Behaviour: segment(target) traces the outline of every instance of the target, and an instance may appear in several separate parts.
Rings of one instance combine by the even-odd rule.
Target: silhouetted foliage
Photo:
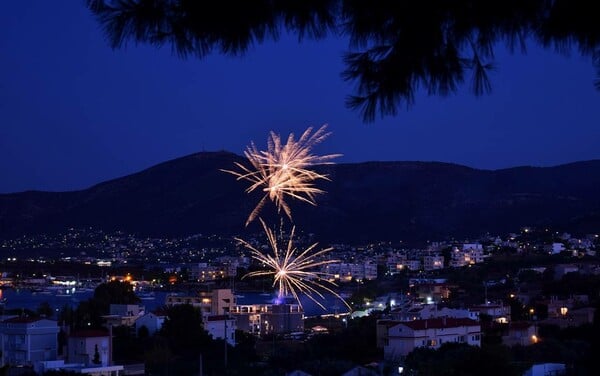
[[[516,298],[514,298],[509,300],[510,309],[511,315],[511,320],[515,321],[519,321],[528,319],[529,315],[527,311],[525,306],[522,301]]]
[[[155,340],[151,349],[145,352],[145,365],[147,374],[156,375],[169,374],[169,364],[173,359],[173,355],[168,345],[167,341],[163,338],[158,337]]]
[[[142,326],[138,328],[137,333],[138,337],[141,339],[147,339],[149,336],[149,329],[144,325],[142,325]]]
[[[104,321],[101,316],[108,314],[108,306],[100,302],[97,299],[91,298],[86,301],[80,302],[72,317],[71,327],[76,329],[87,328],[101,328]]]
[[[58,321],[67,325],[74,329],[83,328],[102,328],[103,320],[101,316],[109,313],[110,304],[137,304],[140,300],[134,293],[131,284],[115,281],[101,284],[95,289],[93,297],[85,301],[80,302],[76,309],[65,304],[59,314]]]
[[[157,46],[170,45],[175,53],[182,57],[193,55],[201,58],[215,51],[229,55],[241,55],[256,44],[277,39],[283,31],[296,34],[300,40],[305,37],[320,39],[331,33],[349,38],[350,51],[343,56],[346,67],[342,75],[345,80],[357,82],[357,92],[347,99],[347,107],[361,111],[364,121],[373,121],[378,112],[383,116],[396,114],[399,106],[413,104],[416,91],[422,87],[431,95],[447,95],[455,92],[468,78],[475,96],[490,92],[492,86],[488,73],[494,69],[494,49],[501,41],[510,49],[525,52],[527,40],[564,53],[576,48],[581,55],[590,57],[600,76],[600,12],[594,3],[586,0],[460,1],[445,1],[441,0],[415,1],[308,0],[296,1],[282,0],[258,1],[234,0],[215,2],[176,0],[157,1],[153,0],[87,0],[88,7],[100,22],[112,47],[120,48],[130,40]],[[593,83],[600,90],[600,78]]]
[[[67,334],[62,328],[61,328],[57,336],[57,342],[58,348],[57,353],[59,356],[64,355],[64,351],[66,348],[68,339]]]
[[[598,291],[600,291],[600,276],[596,275],[588,275],[577,273],[568,273],[559,280],[550,281],[544,284],[543,293],[548,296],[556,296],[567,297],[576,294],[584,294],[589,296],[593,299],[598,296]]]
[[[190,305],[184,304],[172,306],[167,309],[167,316],[159,333],[154,338],[154,347],[150,350],[150,354],[156,354],[166,348],[170,349],[169,353],[155,361],[151,361],[153,367],[169,374],[197,374],[200,355],[204,359],[203,368],[206,374],[223,374],[223,354],[225,346],[223,340],[214,340],[203,328],[200,311]],[[149,358],[146,353],[146,360],[148,365]]]
[[[51,371],[46,371],[44,372],[44,376],[68,376],[79,375],[81,374],[74,371],[60,370],[49,370]]]
[[[200,353],[200,350],[206,348],[213,341],[203,327],[200,311],[189,305],[185,304],[183,305],[176,305],[169,308],[167,312],[167,316],[160,331],[160,335],[165,337],[168,341],[170,347],[175,354]]]
[[[232,364],[248,364],[257,361],[258,359],[255,348],[256,340],[255,336],[247,332],[240,330],[236,330],[235,335],[236,341],[236,345],[229,354]]]
[[[94,349],[94,353],[92,361],[92,363],[97,365],[101,363],[99,350],[98,349],[98,345],[96,344]]]
[[[44,301],[37,307],[36,312],[38,315],[43,316],[47,318],[52,318],[54,314],[54,311],[50,305],[47,301]]]
[[[436,350],[424,347],[416,349],[408,354],[405,363],[408,369],[417,371],[417,374],[421,376],[429,376],[460,375],[464,376],[473,375],[496,375],[500,376],[521,375],[520,370],[513,366],[510,361],[510,352],[508,348],[504,346],[488,346],[482,347],[470,346],[465,344],[447,343]]]
[[[370,316],[349,320],[347,328],[341,327],[329,334],[316,335],[303,343],[292,341],[273,342],[273,349],[269,357],[269,369],[285,371],[289,372],[295,369],[301,369],[311,374],[328,375],[340,375],[357,365],[365,364],[382,359],[382,350],[376,347],[376,324],[377,318]]]
[[[115,281],[110,281],[110,282],[101,284],[94,290],[94,299],[98,301],[101,304],[108,306],[111,304],[136,304],[140,302],[140,300],[133,291],[133,287],[130,283]]]
[[[529,346],[516,346],[512,348],[513,357],[517,361],[524,361],[536,363],[552,362],[557,363],[564,363],[570,366],[577,363],[581,363],[584,357],[588,352],[590,348],[590,344],[580,340],[568,340],[564,341],[553,338],[543,338],[540,342]]]
[[[139,339],[135,334],[133,328],[123,325],[119,326],[113,327],[113,355],[114,361],[123,363],[130,362],[144,362],[144,350],[152,346],[145,340]]]

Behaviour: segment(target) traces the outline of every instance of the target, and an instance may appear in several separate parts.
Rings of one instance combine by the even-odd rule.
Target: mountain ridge
[[[433,240],[454,236],[459,237],[513,231],[522,226],[557,226],[564,230],[585,232],[597,229],[600,222],[600,199],[597,193],[600,187],[600,160],[589,160],[548,167],[522,166],[492,170],[485,170],[444,162],[398,161],[374,161],[315,166],[317,170],[330,175],[331,181],[318,182],[318,186],[328,192],[317,197],[318,207],[292,202],[294,221],[302,230],[313,232],[326,239],[347,240]],[[242,232],[260,230],[256,224],[244,228],[245,219],[260,198],[260,194],[245,194],[246,184],[219,169],[235,169],[234,162],[244,162],[244,157],[225,151],[195,153],[163,162],[132,174],[105,181],[81,190],[61,192],[28,191],[0,195],[0,238],[27,233],[58,231],[67,227],[93,226],[109,230],[116,229],[150,235],[170,236],[198,233],[238,234]],[[277,212],[268,204],[264,214],[268,220],[277,220]]]

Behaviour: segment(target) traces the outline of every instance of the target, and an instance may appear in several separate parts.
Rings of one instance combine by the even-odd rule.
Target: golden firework
[[[311,149],[330,135],[326,130],[327,125],[323,125],[315,133],[310,126],[297,141],[293,134],[289,135],[286,142],[282,143],[280,136],[271,131],[268,139],[266,152],[259,150],[253,142],[244,152],[252,167],[247,167],[240,163],[234,163],[241,171],[221,170],[237,176],[237,180],[246,180],[252,184],[245,191],[249,193],[262,188],[264,195],[249,216],[246,222],[246,226],[255,219],[268,199],[274,202],[279,212],[283,211],[292,220],[291,209],[285,199],[291,197],[316,206],[315,196],[325,192],[315,186],[315,181],[319,179],[329,180],[327,175],[318,173],[308,168],[318,164],[330,164],[332,159],[341,156],[337,154],[319,156],[311,153]]]
[[[250,251],[251,257],[266,266],[269,270],[261,270],[248,273],[242,277],[274,276],[273,287],[277,286],[278,295],[280,299],[291,294],[302,307],[299,294],[303,294],[325,310],[323,304],[317,300],[318,296],[321,300],[325,299],[323,292],[328,292],[344,302],[346,306],[350,309],[347,303],[331,287],[337,286],[327,278],[332,277],[329,273],[318,271],[322,266],[338,262],[340,260],[324,259],[325,254],[329,252],[334,248],[328,248],[318,251],[314,251],[318,243],[313,244],[304,250],[297,248],[294,244],[295,225],[293,226],[287,242],[282,239],[280,246],[275,232],[266,225],[263,220],[259,219],[262,225],[268,241],[271,252],[267,253],[261,251],[244,240],[236,238],[238,242]]]

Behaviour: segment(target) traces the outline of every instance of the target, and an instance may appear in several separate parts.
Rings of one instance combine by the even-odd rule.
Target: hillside
[[[474,169],[458,165],[432,162],[374,162],[320,166],[333,180],[318,184],[328,193],[318,197],[318,207],[301,204],[293,205],[295,222],[301,230],[318,234],[321,238],[335,240],[397,240],[416,241],[441,239],[449,236],[462,237],[486,233],[504,233],[516,230],[521,226],[550,226],[563,230],[577,232],[597,232],[600,228],[600,161],[588,161],[547,168],[521,167],[492,171]],[[242,157],[226,152],[204,152],[172,160],[134,174],[102,183],[81,191],[55,193],[34,191],[0,195],[0,237],[11,237],[22,233],[49,232],[70,227],[94,226],[107,230],[120,230],[142,234],[164,236],[197,233],[213,233],[232,234],[243,232],[245,219],[258,201],[258,196],[244,194],[245,185],[219,169],[232,169],[235,161],[243,162]],[[269,205],[264,214],[272,220],[275,214]],[[253,231],[258,228],[254,225],[247,230]]]

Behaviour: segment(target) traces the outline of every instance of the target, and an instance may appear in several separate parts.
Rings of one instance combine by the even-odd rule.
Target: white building
[[[209,263],[198,263],[190,266],[189,271],[189,279],[200,282],[209,281],[226,278],[228,277],[227,272],[228,268],[222,266],[207,264]],[[235,271],[233,275],[235,276]]]
[[[166,318],[166,313],[162,312],[151,312],[142,316],[135,322],[136,332],[138,332],[142,326],[147,327],[149,335],[153,335],[161,329],[164,322]]]
[[[476,312],[478,317],[482,314],[489,316],[492,320],[498,323],[507,323],[511,321],[510,316],[510,306],[506,306],[501,303],[487,303],[485,304],[477,305],[473,305],[469,307],[470,311]]]
[[[550,254],[556,254],[561,253],[561,252],[566,250],[566,249],[563,243],[552,243],[552,244],[544,246],[544,250]]]
[[[98,330],[82,330],[70,334],[67,343],[67,363],[82,364],[86,366],[94,365],[94,360],[97,351],[100,363],[95,365],[101,365],[106,366],[112,364],[112,357],[111,340],[109,332]]]
[[[227,343],[232,346],[236,345],[235,335],[236,327],[236,319],[227,315],[215,315],[206,317],[203,325],[205,330],[215,339],[226,339]]]
[[[464,243],[462,247],[463,250],[468,250],[483,251],[483,247],[482,244],[478,243]]]
[[[423,259],[423,270],[428,271],[442,269],[444,268],[444,257],[440,255],[434,255],[432,256],[424,256]]]
[[[422,305],[419,305],[408,307],[408,309],[391,310],[390,316],[395,320],[402,321],[409,321],[423,319],[428,319],[440,317],[459,318],[467,318],[475,320],[479,320],[479,313],[466,309],[453,309],[445,307],[441,309],[438,309],[436,304],[426,304]]]
[[[524,346],[532,345],[538,342],[539,340],[537,333],[537,326],[533,324],[526,322],[516,322],[510,324],[506,335],[502,336],[502,344],[509,346],[513,346],[517,345]]]
[[[366,261],[364,265],[364,279],[367,280],[373,280],[377,279],[378,275],[377,264],[373,262],[370,261]]]
[[[133,326],[136,320],[141,317],[144,313],[145,308],[136,304],[110,304],[109,315],[101,316],[105,321],[106,325],[119,326],[125,325],[126,326]]]
[[[461,267],[465,266],[469,264],[469,260],[467,254],[463,251],[457,247],[453,247],[451,252],[450,255],[449,266],[454,268]]]
[[[442,317],[438,318],[417,320],[407,322],[389,321],[383,321],[378,324],[378,344],[383,345],[384,351],[384,357],[388,359],[394,359],[405,356],[418,347],[428,347],[436,349],[445,343],[465,343],[470,345],[481,346],[481,327],[478,321],[466,318],[452,318]]]
[[[63,360],[55,360],[51,361],[47,361],[37,362],[33,370],[38,374],[44,375],[48,371],[68,372],[70,374],[79,374],[93,376],[119,376],[124,369],[123,365],[104,366],[100,365],[87,366],[79,363],[67,363]]]
[[[483,248],[481,244],[477,243],[468,243],[463,245],[461,249],[457,247],[453,247],[451,254],[451,259],[449,262],[450,267],[460,267],[473,264],[482,263],[484,260]]]
[[[386,261],[387,270],[390,274],[394,274],[399,273],[406,269],[406,265],[407,257],[404,253],[395,252],[388,255]]]
[[[542,364],[536,364],[534,365],[523,373],[523,376],[550,376],[548,375],[557,376],[566,375],[567,373],[566,369],[566,365],[561,363],[544,363]]]
[[[230,313],[236,304],[235,297],[230,289],[216,289],[209,292],[202,292],[197,296],[186,296],[170,295],[166,297],[165,305],[170,306],[181,304],[189,304],[200,309],[203,317],[214,315],[221,315]]]
[[[404,266],[410,270],[419,270],[421,267],[421,261],[416,259],[410,259],[406,261],[406,265]]]
[[[353,279],[359,281],[377,279],[377,264],[368,261],[363,263],[339,263],[329,264],[324,267],[324,272],[331,275],[333,279],[342,282],[351,282]]]
[[[31,366],[35,362],[56,359],[58,346],[57,337],[59,329],[56,321],[40,318],[16,317],[0,321],[0,337],[1,341],[0,348],[0,366],[8,365],[19,366]]]
[[[300,332],[304,331],[304,313],[300,304],[253,304],[249,305],[236,305],[230,313],[236,318],[236,324],[238,329],[251,333],[261,335],[273,333],[281,334],[295,332]]]

